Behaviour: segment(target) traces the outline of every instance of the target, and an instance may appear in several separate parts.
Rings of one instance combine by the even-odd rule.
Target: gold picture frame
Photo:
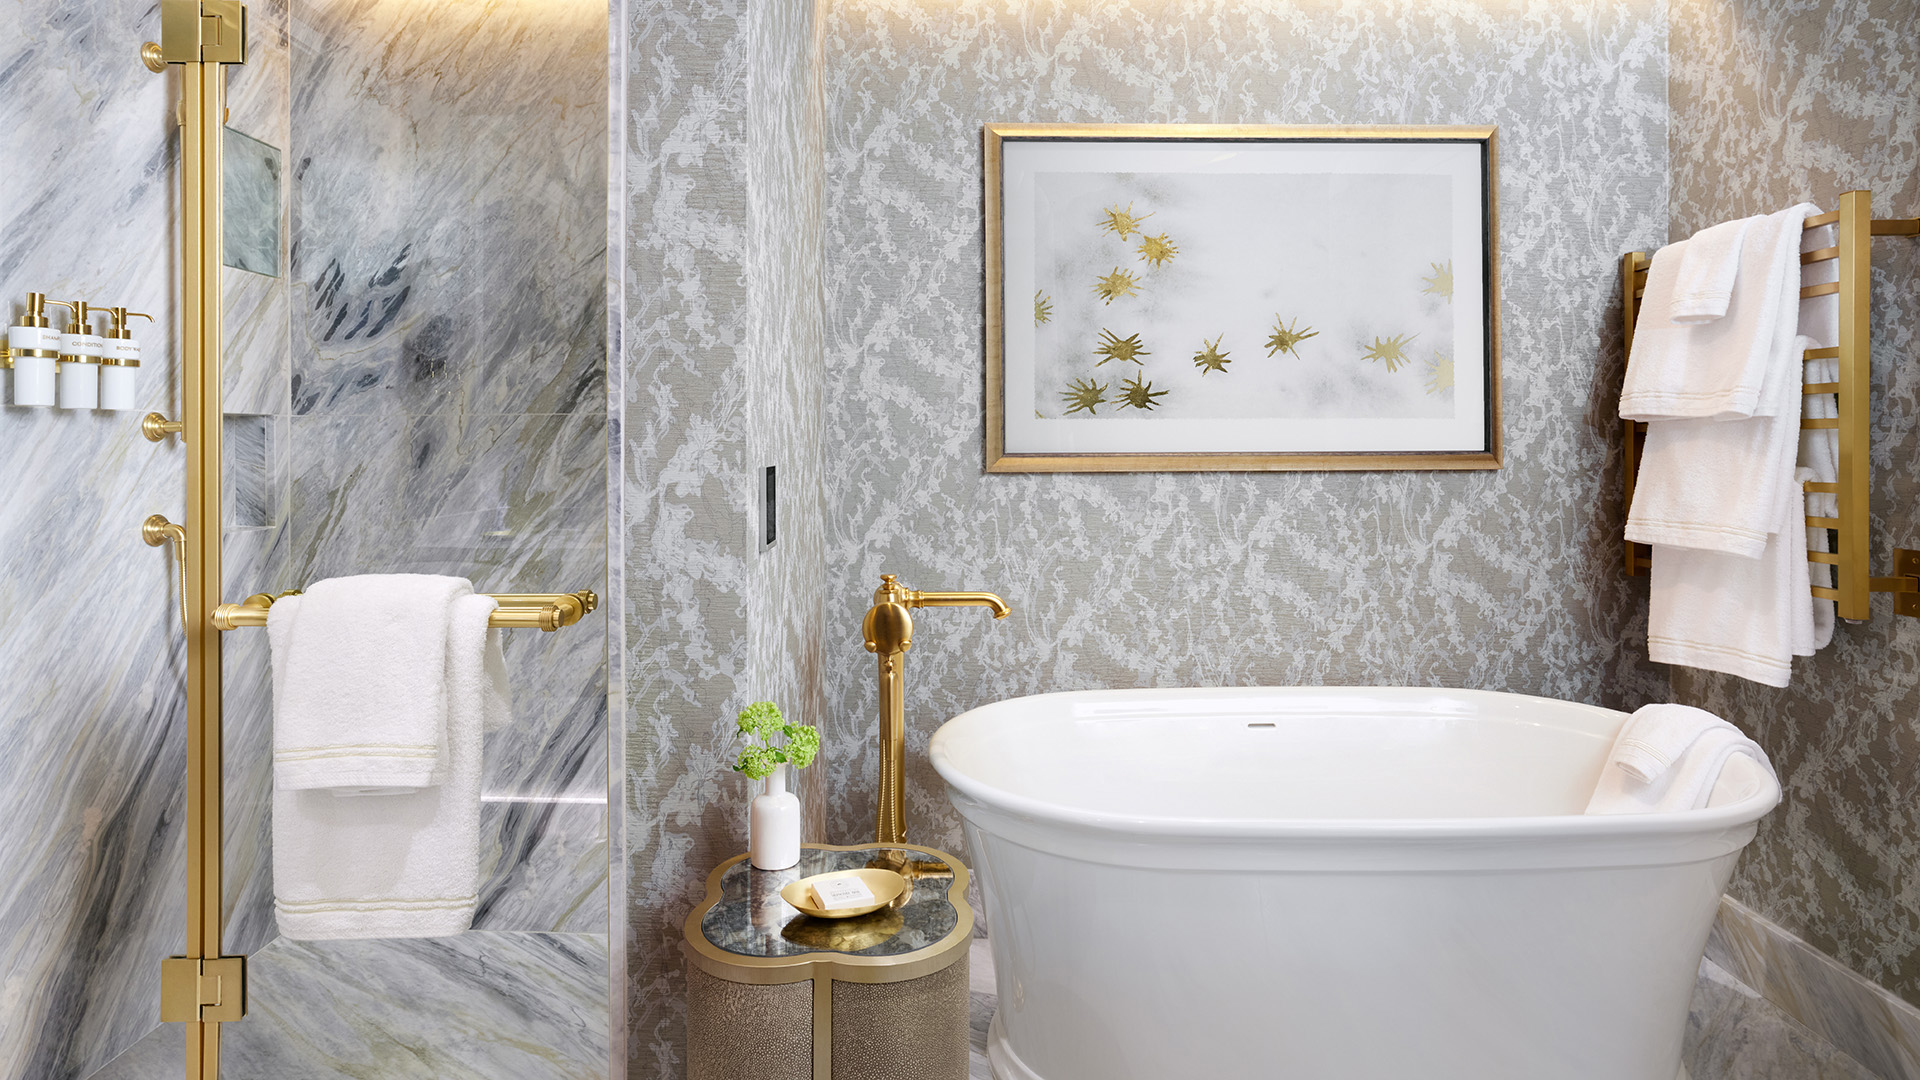
[[[1253,125],[999,124],[984,125],[985,291],[987,359],[985,397],[986,471],[996,473],[1071,472],[1438,470],[1498,469],[1502,467],[1496,126],[1318,127]],[[1445,393],[1454,415],[1431,418],[1310,416],[1277,419],[1250,413],[1223,419],[1193,414],[1170,422],[1155,407],[1166,392],[1151,390],[1140,336],[1103,329],[1092,350],[1056,349],[1049,353],[1036,340],[1054,317],[1054,296],[1035,287],[1033,334],[1014,345],[1013,382],[1019,405],[1010,404],[1007,290],[1017,281],[1021,290],[1039,280],[1040,243],[1023,233],[1012,238],[1026,262],[1008,268],[1007,218],[1010,202],[1033,235],[1087,223],[1040,211],[1039,184],[1092,183],[1108,177],[1133,183],[1159,178],[1190,185],[1209,182],[1207,168],[1222,168],[1221,176],[1253,176],[1255,180],[1210,181],[1250,193],[1255,182],[1306,184],[1333,175],[1351,220],[1356,200],[1372,190],[1355,181],[1377,181],[1437,194],[1404,201],[1444,212],[1447,223],[1431,212],[1420,223],[1448,252],[1469,251],[1479,264],[1478,281],[1456,275],[1452,257],[1445,262],[1444,300],[1440,333],[1428,335],[1427,396]],[[1115,300],[1133,301],[1144,278],[1180,255],[1167,232],[1149,237],[1129,201],[1122,211],[1117,197],[1112,211],[1102,207],[1100,229],[1126,243],[1138,232],[1140,265],[1094,278],[1105,313]],[[1315,345],[1324,352],[1338,340],[1351,400],[1387,401],[1352,380],[1399,372],[1412,358],[1401,351],[1420,334],[1355,338],[1351,332]],[[1041,369],[1058,370],[1084,350],[1135,374],[1120,399],[1103,397],[1115,383],[1095,384],[1101,373],[1068,382],[1057,403],[1043,396]],[[1221,392],[1222,379],[1206,385],[1204,375],[1227,371],[1234,354],[1200,338],[1206,349],[1191,358],[1213,399],[1241,409],[1259,408],[1252,395]],[[1299,343],[1319,332],[1276,316],[1267,355],[1301,359]],[[1199,188],[1177,188],[1175,194],[1204,235],[1220,237],[1221,222],[1204,222]],[[1268,230],[1313,220],[1310,205],[1260,216]],[[1395,197],[1367,227],[1383,231],[1412,213]],[[1349,280],[1370,268],[1362,258],[1378,258],[1377,245],[1357,254],[1339,252]],[[1455,319],[1456,282],[1478,312],[1479,320]],[[1441,407],[1401,388],[1390,401],[1433,412]],[[1192,385],[1195,379],[1168,356],[1157,359],[1159,370]],[[1440,295],[1442,265],[1435,261],[1422,293]],[[1463,341],[1474,345],[1480,365],[1455,365]],[[1284,408],[1312,399],[1273,389],[1270,396]],[[1242,334],[1234,340],[1243,360],[1258,354]],[[1315,171],[1330,161],[1358,171],[1344,174]],[[1009,156],[1019,159],[1012,195],[1007,188]],[[1427,439],[1418,446],[1369,447],[1367,438],[1395,444]],[[1335,319],[1344,329],[1359,324],[1342,310]],[[1403,271],[1409,253],[1394,251],[1394,265]],[[1429,155],[1441,172],[1422,173]],[[1356,292],[1337,294],[1351,308]],[[1075,311],[1094,302],[1077,296]],[[1275,448],[1252,445],[1271,436]],[[1133,404],[1132,417],[1113,415]],[[1102,325],[1076,313],[1082,325]],[[1369,369],[1354,359],[1384,363]],[[1304,445],[1318,439],[1337,446]]]

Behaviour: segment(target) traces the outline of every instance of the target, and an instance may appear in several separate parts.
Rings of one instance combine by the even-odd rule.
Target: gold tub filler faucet
[[[887,574],[873,596],[873,605],[864,618],[863,629],[866,650],[877,654],[881,753],[875,839],[878,844],[898,844],[906,842],[904,765],[905,761],[904,658],[912,643],[913,622],[909,609],[925,607],[982,606],[991,609],[996,619],[1006,618],[1012,610],[1000,596],[985,592],[925,592],[902,587],[894,575]]]

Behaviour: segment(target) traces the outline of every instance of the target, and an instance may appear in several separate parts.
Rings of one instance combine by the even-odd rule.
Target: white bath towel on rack
[[[400,794],[342,797],[326,789],[275,790],[273,801],[273,864],[276,913],[281,934],[293,939],[441,936],[469,929],[477,906],[483,733],[507,722],[511,702],[498,637],[487,625],[497,603],[491,596],[467,595],[455,600],[449,620],[444,662],[447,691],[447,762],[444,781],[437,786]]]
[[[274,674],[274,782],[277,789],[421,789],[441,783],[445,777],[447,706],[445,671],[450,611],[460,598],[473,595],[472,585],[464,578],[411,574],[338,577],[317,582],[302,595],[283,597],[271,606],[267,625]]]
[[[1619,410],[1622,418],[1648,421],[1693,418],[1737,419],[1770,413],[1781,397],[1767,394],[1765,385],[1782,346],[1799,332],[1793,320],[1797,260],[1805,218],[1820,211],[1811,204],[1800,204],[1750,223],[1743,235],[1739,267],[1725,317],[1699,325],[1675,324],[1672,315],[1680,267],[1688,241],[1670,245],[1655,252],[1638,317]]]

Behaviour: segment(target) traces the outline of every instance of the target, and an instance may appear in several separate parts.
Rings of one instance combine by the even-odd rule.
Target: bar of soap
[[[871,905],[874,901],[874,894],[859,877],[831,878],[816,882],[809,888],[817,906],[824,910],[835,910],[859,906]]]

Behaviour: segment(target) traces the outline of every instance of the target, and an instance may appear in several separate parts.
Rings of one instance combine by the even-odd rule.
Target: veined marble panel
[[[1706,708],[1739,723],[1766,748],[1780,774],[1786,801],[1761,824],[1728,892],[1825,954],[1920,1005],[1920,809],[1915,779],[1920,767],[1920,626],[1893,614],[1891,599],[1881,597],[1869,622],[1837,626],[1833,646],[1796,664],[1791,687],[1778,691],[1684,668],[1673,668],[1674,699]],[[1920,8],[1906,0],[1771,3],[1755,0],[1683,0],[1672,7],[1673,238],[1681,238],[1718,221],[1810,200],[1829,208],[1846,189],[1871,189],[1876,217],[1920,215]],[[1871,549],[1877,561],[1916,541],[1913,508],[1920,500],[1920,304],[1920,244],[1893,236],[1873,241],[1872,318]]]
[[[293,1080],[438,1080],[454,1076],[479,1080],[586,1080],[606,1074],[606,938],[584,934],[468,933],[456,937],[375,941],[273,942],[249,960],[249,1016],[222,1027],[222,1067],[225,1075]],[[95,1075],[98,1080],[168,1080],[179,1077],[184,1048],[181,1025],[164,1025]]]
[[[602,408],[605,363],[606,5],[602,0],[513,0],[431,5],[353,0],[310,0],[295,10],[293,144],[299,311],[295,411],[305,413],[563,412]]]
[[[137,61],[139,44],[157,36],[157,14],[150,1],[74,4],[49,0],[8,0],[0,5],[9,32],[0,44],[0,121],[9,133],[7,167],[0,170],[0,313],[12,323],[30,291],[147,311],[156,321],[133,326],[145,346],[136,409],[119,413],[0,407],[0,446],[10,477],[0,509],[0,609],[14,614],[0,628],[0,775],[13,807],[0,855],[0,1077],[56,1080],[87,1075],[157,1023],[158,958],[178,950],[183,920],[181,789],[185,769],[181,643],[170,554],[139,542],[139,523],[149,513],[183,516],[179,449],[147,443],[136,427],[146,410],[177,412],[175,342],[173,76],[155,76]]]
[[[1548,2],[1138,4],[1113,0],[1017,4],[875,0],[829,6],[827,33],[827,596],[828,768],[835,840],[865,832],[876,778],[874,669],[856,630],[882,572],[920,589],[992,589],[1013,605],[1007,621],[964,610],[924,613],[907,668],[909,821],[915,839],[960,853],[961,830],[925,754],[931,731],[958,712],[1005,696],[1097,687],[1316,683],[1469,686],[1629,707],[1668,697],[1667,676],[1643,660],[1644,598],[1617,570],[1621,509],[1614,401],[1621,369],[1615,272],[1619,253],[1666,235],[1666,8],[1650,0],[1606,0],[1573,8]],[[982,123],[1010,121],[1315,124],[1498,124],[1505,468],[1496,472],[983,475]]]

